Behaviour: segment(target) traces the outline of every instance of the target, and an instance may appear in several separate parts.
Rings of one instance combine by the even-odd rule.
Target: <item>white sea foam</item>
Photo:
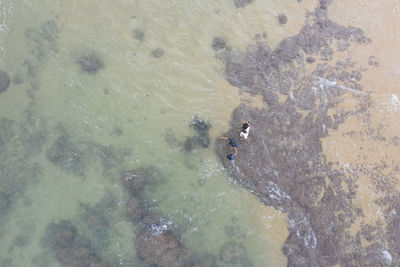
[[[358,90],[348,87],[340,85],[339,85],[334,81],[330,81],[322,77],[316,76],[315,77],[319,83],[319,86],[322,92],[324,89],[328,89],[331,87],[335,87],[345,91],[348,91],[354,93],[360,94],[364,94],[362,91]],[[315,91],[314,86],[313,89],[314,93]]]
[[[390,104],[388,110],[389,111],[393,111],[395,112],[399,110],[400,106],[400,102],[398,96],[396,94],[392,94],[391,97]]]
[[[382,254],[385,259],[387,264],[390,265],[392,262],[392,257],[390,253],[386,250],[384,250],[383,249]]]
[[[12,1],[8,0],[0,0],[0,31],[5,32],[8,30],[8,21],[13,8],[13,4]]]
[[[304,239],[304,245],[309,248],[316,248],[317,242],[317,241],[316,237],[314,233],[310,228],[309,230],[311,233],[305,236]]]
[[[276,200],[280,201],[283,199],[291,199],[289,195],[288,195],[275,184],[273,182],[269,181],[268,184],[268,189],[269,197]]]

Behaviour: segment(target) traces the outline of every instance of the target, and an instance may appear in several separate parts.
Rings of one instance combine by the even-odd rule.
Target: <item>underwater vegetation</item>
[[[58,223],[52,223],[47,226],[45,236],[42,242],[43,242],[44,246],[49,248],[54,254],[60,263],[73,267],[105,267],[109,265],[100,258],[93,249],[89,240],[85,237],[79,234],[77,229],[69,220],[62,220]]]

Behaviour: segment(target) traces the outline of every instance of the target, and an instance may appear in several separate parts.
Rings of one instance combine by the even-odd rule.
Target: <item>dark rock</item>
[[[10,80],[9,75],[5,72],[1,70],[0,71],[0,93],[6,90],[9,86]]]
[[[307,57],[306,60],[306,62],[310,64],[314,63],[316,61],[315,58],[310,56],[311,57]]]
[[[124,186],[128,191],[131,196],[135,197],[139,196],[141,192],[142,192],[145,185],[151,177],[152,172],[151,169],[145,168],[140,168],[138,169],[126,172],[125,173],[123,177]]]
[[[68,266],[75,267],[93,266],[104,267],[108,266],[93,250],[90,245],[90,242],[84,237],[79,235],[75,226],[69,221],[63,220],[56,224],[53,223],[47,226],[46,233],[44,241],[45,245],[51,249],[60,263]]]
[[[278,17],[279,24],[286,24],[288,20],[287,16],[284,14],[279,14]]]
[[[130,219],[134,222],[136,222],[143,218],[144,214],[145,214],[145,210],[143,207],[143,205],[138,198],[133,198],[129,200],[127,208],[127,213]]]
[[[159,48],[156,49],[155,49],[151,52],[151,56],[152,56],[157,59],[163,56],[165,52],[163,49]]]
[[[132,37],[136,40],[140,42],[142,42],[144,40],[145,34],[142,30],[136,29],[132,32]]]
[[[79,57],[77,60],[77,61],[80,65],[82,70],[90,74],[96,74],[98,70],[102,69],[103,68],[103,64],[101,60],[96,56],[93,54],[91,54],[91,55]]]
[[[372,55],[370,56],[369,56],[368,60],[368,64],[372,66],[379,67],[379,62],[376,58],[376,57]]]
[[[225,48],[226,44],[224,39],[220,37],[215,37],[213,40],[212,44],[212,48],[216,51],[217,51],[221,50]]]
[[[195,130],[200,134],[208,134],[209,129],[211,128],[211,124],[210,123],[195,116],[190,126],[191,127]]]
[[[242,8],[246,6],[252,2],[254,0],[233,0],[234,4],[236,8]]]

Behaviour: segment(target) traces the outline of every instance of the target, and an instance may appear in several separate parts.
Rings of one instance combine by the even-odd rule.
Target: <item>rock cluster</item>
[[[244,186],[252,190],[263,202],[287,213],[289,220],[289,236],[285,243],[283,251],[288,258],[288,266],[332,266],[338,264],[345,266],[361,265],[386,266],[389,260],[398,263],[399,259],[391,256],[398,245],[398,232],[392,228],[391,234],[379,240],[379,229],[367,228],[356,237],[351,235],[350,228],[358,217],[363,216],[352,204],[355,187],[354,182],[332,167],[322,152],[321,139],[328,135],[330,129],[335,129],[351,115],[368,120],[367,111],[371,104],[370,96],[362,92],[360,82],[362,75],[350,60],[341,60],[332,65],[327,63],[317,64],[311,74],[304,74],[305,63],[313,63],[317,59],[327,62],[331,60],[334,53],[333,47],[337,46],[337,51],[344,52],[351,43],[366,44],[370,41],[359,28],[340,26],[327,18],[327,11],[330,1],[320,1],[320,7],[308,15],[306,23],[297,35],[284,39],[274,51],[261,41],[247,47],[246,52],[235,51],[224,51],[223,55],[218,55],[226,64],[225,76],[231,84],[252,95],[262,95],[263,99],[268,105],[268,109],[261,110],[242,104],[232,114],[231,129],[227,136],[236,134],[237,126],[241,121],[249,120],[257,127],[252,127],[251,141],[240,147],[240,154],[234,163],[227,161],[223,142],[217,142],[216,149],[224,165],[232,176]],[[357,106],[347,110],[332,109],[342,101],[341,97],[347,92],[351,92]],[[390,224],[395,225],[400,221],[397,215],[399,205],[392,203]],[[375,242],[365,247],[361,241],[361,235]],[[228,256],[237,250],[228,248],[223,253],[228,260],[234,256]]]
[[[211,128],[211,124],[210,123],[195,116],[189,126],[194,129],[197,133],[198,134],[191,137],[187,137],[183,145],[184,147],[184,151],[186,152],[190,152],[196,147],[194,146],[198,146],[202,148],[207,148],[210,144],[210,140],[209,129]]]
[[[144,187],[149,184],[154,177],[155,168],[140,168],[138,169],[126,172],[123,176],[123,183],[129,195],[129,200],[127,210],[127,214],[133,222],[139,226],[137,229],[135,244],[138,256],[146,263],[151,265],[163,267],[174,266],[193,266],[193,262],[188,249],[186,249],[176,236],[171,231],[172,222],[165,219],[158,214],[148,209],[143,194]]]

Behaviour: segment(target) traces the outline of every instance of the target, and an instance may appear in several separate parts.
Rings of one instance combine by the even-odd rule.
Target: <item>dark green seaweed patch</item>
[[[32,150],[40,152],[43,144],[43,142],[35,142],[35,137],[39,130],[33,127],[28,123],[22,125],[12,120],[1,118],[0,121],[0,197],[1,207],[0,212],[3,213],[7,211],[12,205],[14,197],[18,194],[22,195],[28,183],[35,182],[37,177],[41,174],[41,166],[29,160],[34,156]]]
[[[102,260],[92,247],[91,242],[84,236],[78,233],[78,230],[70,221],[62,220],[58,223],[52,223],[47,226],[45,236],[42,241],[44,246],[51,250],[54,254],[59,262],[64,265],[77,267],[90,266],[104,267],[109,266],[106,262]]]
[[[191,137],[187,137],[183,144],[183,148],[186,153],[192,152],[196,145],[202,148],[205,148],[209,147],[210,143],[210,138],[209,131],[211,127],[211,124],[207,121],[201,119],[196,116],[195,115],[189,127],[193,128],[198,134]]]
[[[226,44],[225,40],[221,37],[215,37],[212,42],[212,48],[216,51],[217,51],[221,50],[225,48]]]
[[[46,155],[49,161],[62,168],[73,173],[78,174],[83,174],[86,168],[86,161],[84,153],[82,150],[77,148],[77,145],[72,142],[69,136],[65,133],[60,135],[54,142],[52,146],[48,149]]]

